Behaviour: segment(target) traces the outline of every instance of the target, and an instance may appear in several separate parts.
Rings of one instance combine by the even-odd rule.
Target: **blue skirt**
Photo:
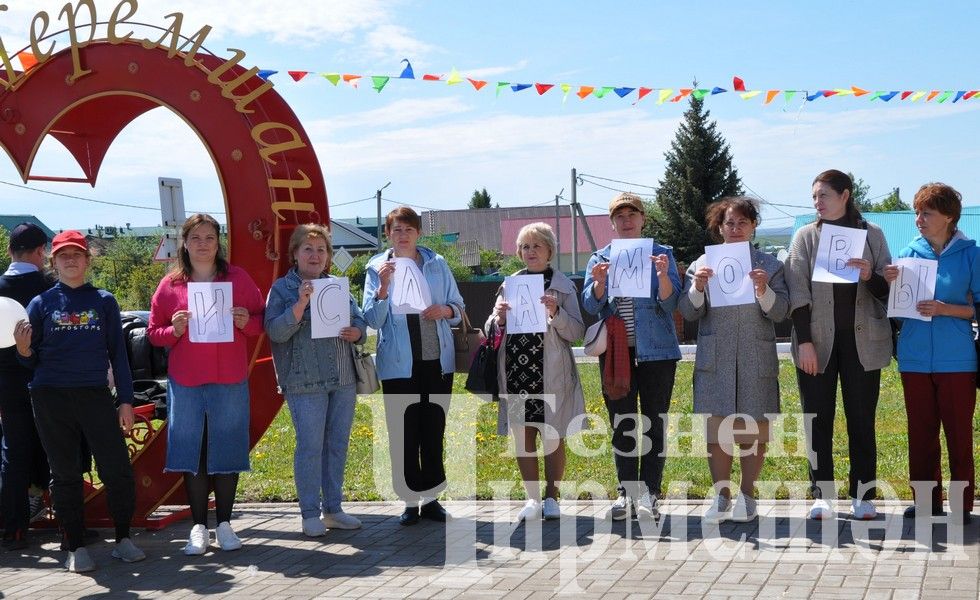
[[[201,446],[206,421],[207,427],[207,474],[223,474],[250,471],[249,449],[250,403],[247,379],[237,384],[207,384],[196,386],[182,386],[170,378],[168,382],[168,421],[167,450],[165,471],[197,473],[200,464]]]

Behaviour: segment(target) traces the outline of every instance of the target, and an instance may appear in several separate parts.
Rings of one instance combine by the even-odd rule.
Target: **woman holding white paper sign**
[[[421,231],[421,219],[413,209],[403,206],[391,211],[386,217],[385,232],[392,245],[391,249],[372,257],[367,266],[363,303],[364,318],[370,326],[378,331],[377,373],[382,385],[389,436],[395,492],[407,503],[400,520],[401,525],[415,525],[422,517],[443,522],[449,517],[435,497],[446,486],[442,447],[455,365],[455,351],[450,325],[459,324],[465,305],[445,258],[431,250],[417,244]],[[394,310],[393,301],[401,301],[403,290],[392,289],[396,258],[413,260],[423,279],[412,282],[427,287],[432,304],[417,314],[400,314]]]
[[[973,418],[976,402],[977,359],[971,324],[975,315],[975,304],[980,297],[980,247],[956,228],[961,212],[961,196],[954,188],[940,183],[930,183],[921,187],[915,196],[913,205],[920,234],[899,254],[899,258],[917,258],[937,261],[934,299],[918,301],[916,309],[927,320],[904,318],[897,349],[898,367],[901,373],[908,424],[909,475],[915,497],[917,484],[927,486],[917,491],[930,494],[929,505],[920,497],[916,504],[933,515],[942,514],[941,449],[939,439],[940,427],[944,431],[949,459],[950,481],[963,482],[961,514],[964,522],[969,522],[974,503],[975,473],[973,449]],[[899,265],[889,265],[884,272],[885,280],[902,287]],[[916,517],[917,505],[905,510],[905,517]],[[950,497],[951,508],[960,510],[959,503]]]
[[[688,268],[686,290],[680,297],[678,308],[687,320],[699,322],[696,359],[693,380],[694,412],[708,414],[707,442],[708,461],[716,496],[703,518],[714,524],[726,520],[748,522],[757,516],[754,484],[763,466],[769,435],[768,415],[779,413],[778,357],[776,352],[774,323],[782,321],[788,314],[789,298],[782,263],[771,255],[750,248],[751,269],[738,274],[751,283],[752,300],[750,304],[725,305],[714,299],[708,285],[711,278],[724,276],[709,268],[706,254],[700,257]],[[725,244],[751,244],[759,221],[757,202],[747,197],[728,197],[711,204],[706,213],[706,228],[714,239]],[[741,474],[740,492],[733,506],[731,500],[731,474],[735,445],[739,447]]]
[[[813,519],[831,518],[834,514],[830,502],[838,494],[834,488],[833,435],[838,377],[840,382],[847,427],[850,462],[848,494],[851,499],[851,517],[857,519],[874,519],[877,514],[874,504],[877,460],[875,434],[875,414],[879,393],[880,371],[889,364],[891,357],[891,328],[884,308],[889,287],[881,274],[891,258],[882,230],[863,219],[853,200],[853,183],[850,176],[838,170],[829,170],[817,175],[812,185],[813,202],[818,218],[795,233],[785,265],[793,327],[792,353],[796,364],[803,412],[814,417],[808,439],[812,458],[809,467],[813,504],[808,516]],[[863,249],[854,249],[845,264],[859,270],[858,283],[829,283],[812,279],[823,224],[867,230]]]
[[[649,294],[645,297],[610,297],[607,290],[611,253],[611,244],[593,254],[587,266],[582,298],[583,309],[605,320],[607,332],[607,351],[600,358],[604,400],[613,430],[614,459],[619,483],[619,495],[607,513],[607,517],[614,520],[628,519],[633,513],[642,518],[655,518],[659,515],[657,503],[660,495],[664,465],[665,416],[669,408],[677,362],[681,357],[673,317],[681,289],[681,283],[671,249],[653,242],[651,258],[655,275],[650,278]],[[613,198],[608,207],[615,238],[640,239],[645,221],[645,208],[640,196],[624,192]]]
[[[545,307],[546,330],[542,333],[507,333],[508,304],[501,289],[485,328],[491,338],[499,328],[505,332],[499,351],[498,372],[501,399],[498,403],[498,433],[505,436],[509,429],[514,438],[517,461],[529,500],[517,516],[520,521],[543,517],[548,520],[560,518],[558,482],[562,480],[565,467],[564,438],[581,430],[585,407],[584,396],[571,347],[572,342],[582,337],[585,329],[579,306],[576,287],[568,277],[550,266],[557,244],[552,227],[544,223],[533,223],[524,226],[518,234],[516,242],[517,255],[527,266],[516,275],[537,275],[543,278],[545,293],[535,300]],[[543,504],[540,490],[537,445],[539,434],[542,442],[546,485]]]
[[[323,536],[327,529],[358,529],[362,524],[357,518],[344,512],[341,505],[345,465],[356,401],[353,344],[361,341],[366,332],[366,322],[353,296],[349,296],[349,307],[337,306],[331,308],[349,311],[350,326],[341,328],[338,337],[313,338],[313,319],[318,316],[311,308],[314,292],[314,280],[328,277],[333,253],[330,234],[326,227],[316,224],[301,224],[296,227],[290,239],[288,252],[293,259],[293,266],[287,274],[275,282],[270,291],[265,311],[265,328],[270,338],[279,391],[284,395],[295,428],[294,478],[301,511],[303,534],[313,537]]]
[[[166,471],[182,472],[194,524],[183,552],[188,555],[205,554],[210,537],[207,525],[209,489],[214,488],[216,509],[216,539],[222,550],[238,550],[242,543],[229,524],[240,471],[249,471],[249,406],[247,337],[262,334],[264,305],[260,291],[246,271],[228,263],[220,239],[220,226],[211,215],[194,214],[182,225],[177,264],[174,270],[162,279],[152,299],[148,335],[152,344],[168,348],[168,427]],[[234,337],[231,343],[196,343],[189,339],[188,282],[230,282],[232,286],[232,307]]]

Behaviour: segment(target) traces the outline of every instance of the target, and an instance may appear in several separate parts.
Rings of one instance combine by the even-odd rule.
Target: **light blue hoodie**
[[[369,326],[379,331],[376,358],[376,367],[378,378],[383,380],[412,377],[413,360],[406,315],[391,314],[390,297],[380,300],[376,296],[380,284],[378,270],[383,263],[388,260],[390,251],[386,251],[372,257],[368,263],[364,290],[363,307],[364,317]],[[440,361],[443,374],[453,373],[455,369],[455,349],[450,328],[461,321],[461,310],[466,308],[450,269],[444,258],[428,248],[417,246],[423,261],[421,270],[428,284],[433,304],[446,304],[453,308],[453,318],[436,320],[440,349]]]
[[[900,372],[935,373],[964,372],[975,372],[978,367],[971,320],[946,316],[933,316],[931,322],[908,318],[904,318],[898,342],[898,367]],[[921,236],[916,237],[908,246],[899,253],[900,258],[909,257],[938,260],[935,299],[950,304],[969,305],[968,295],[972,294],[972,303],[980,302],[980,250],[974,241],[957,231],[938,259],[928,241]]]

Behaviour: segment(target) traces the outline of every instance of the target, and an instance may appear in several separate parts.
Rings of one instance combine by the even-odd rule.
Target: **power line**
[[[651,194],[635,192],[628,190],[621,189],[608,186],[586,179],[582,179],[580,175],[579,180],[582,183],[586,183],[602,188],[612,191],[622,193],[632,193],[638,196],[644,197],[651,198],[655,197],[655,194]]]
[[[654,190],[659,189],[655,186],[641,184],[608,178],[595,175],[587,174],[578,174],[578,178],[589,177],[596,179],[617,183],[629,186],[641,187]]]
[[[99,200],[90,198],[56,192],[0,180],[0,184],[9,186],[34,192],[99,204],[106,205],[147,210],[158,212],[160,209],[157,207],[149,207],[145,206]],[[220,211],[190,211],[193,212],[207,212],[210,214],[219,214],[224,215],[227,213]]]
[[[332,208],[354,204],[369,200],[373,200],[377,197],[373,195],[368,197],[357,200],[334,204],[334,203],[329,204],[329,207]]]

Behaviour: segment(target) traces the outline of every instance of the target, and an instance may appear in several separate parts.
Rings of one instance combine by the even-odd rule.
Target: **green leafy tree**
[[[868,198],[869,198],[870,186],[861,178],[856,177],[853,173],[848,172],[848,175],[851,179],[853,183],[853,191],[852,198],[855,204],[861,212],[872,210],[872,205]]]
[[[724,197],[743,194],[741,183],[728,145],[710,117],[710,111],[704,109],[703,100],[693,96],[669,151],[665,153],[666,165],[664,177],[657,191],[656,201],[659,211],[652,215],[656,240],[673,247],[676,260],[680,263],[689,264],[702,254],[705,246],[713,243],[705,228],[705,209],[712,203]]]
[[[488,193],[485,187],[480,190],[474,190],[474,191],[467,207],[471,209],[491,208],[491,197]]]
[[[0,227],[0,269],[2,269],[1,273],[6,271],[10,264],[11,260],[7,250],[9,247],[9,232],[4,227]]]
[[[114,294],[122,310],[149,310],[151,298],[159,282],[169,269],[167,263],[152,261],[159,241],[155,239],[120,236],[110,242],[103,253],[93,258],[91,270],[91,281],[93,285],[106,289]]]
[[[911,210],[910,206],[901,200],[899,188],[894,188],[891,193],[879,202],[874,202],[874,198],[870,197],[870,186],[864,183],[863,179],[857,177],[852,173],[848,173],[853,182],[853,198],[856,205],[861,212],[886,212]]]

